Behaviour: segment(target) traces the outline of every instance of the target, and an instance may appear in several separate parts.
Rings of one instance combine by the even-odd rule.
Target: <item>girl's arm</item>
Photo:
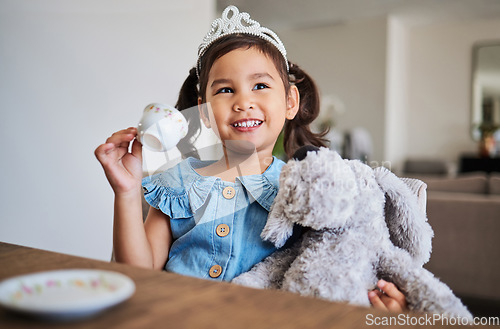
[[[163,269],[168,258],[170,248],[173,240],[170,224],[170,219],[164,213],[157,209],[150,207],[145,224],[145,229],[153,256],[152,260],[153,262],[152,267],[159,270]]]
[[[132,265],[158,270],[162,270],[167,260],[170,247],[172,242],[172,238],[169,218],[159,210],[152,207],[150,207],[145,223],[143,224],[142,217],[141,190],[138,195],[133,197],[118,195],[115,196],[115,209],[113,235],[114,252],[116,261]]]
[[[168,217],[157,209],[150,209],[145,223],[143,224],[141,195],[142,191],[141,183],[142,179],[142,148],[140,144],[135,138],[137,134],[137,128],[129,128],[115,133],[94,151],[104,170],[107,178],[115,194],[113,240],[115,257],[118,262],[149,268],[162,269],[167,259],[169,250],[172,239]],[[131,153],[129,151],[129,146],[132,141]]]

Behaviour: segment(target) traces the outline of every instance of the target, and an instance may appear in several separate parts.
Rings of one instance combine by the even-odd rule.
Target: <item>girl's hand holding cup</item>
[[[95,155],[103,167],[107,178],[115,194],[134,192],[138,191],[141,185],[142,175],[142,148],[140,143],[135,138],[137,135],[137,128],[132,127],[116,132],[107,139],[105,144],[100,145],[95,151]],[[131,151],[129,153],[129,145],[133,140]]]
[[[142,175],[142,147],[141,143],[148,149],[152,151],[161,152],[167,151],[175,147],[182,138],[187,135],[188,125],[183,115],[174,107],[158,103],[151,103],[144,110],[143,115],[137,128],[133,127],[116,132],[112,136],[107,139],[106,143],[99,146],[95,151],[95,155],[103,167],[107,178],[115,193],[119,194],[138,191],[141,185]],[[131,153],[129,147],[131,141],[132,143]]]

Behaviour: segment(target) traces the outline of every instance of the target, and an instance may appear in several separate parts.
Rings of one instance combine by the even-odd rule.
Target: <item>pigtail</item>
[[[185,117],[188,123],[188,134],[178,143],[177,147],[184,158],[191,156],[199,158],[198,152],[194,145],[194,143],[200,134],[201,132],[201,126],[198,111],[190,110],[192,111],[182,111],[198,106],[198,99],[199,95],[198,88],[198,78],[195,67],[189,71],[189,75],[184,82],[180,90],[178,100],[175,106]]]
[[[319,147],[326,146],[328,140],[323,137],[327,134],[328,130],[318,133],[312,132],[309,125],[316,119],[319,114],[320,108],[320,102],[319,93],[315,83],[310,76],[306,73],[297,65],[289,62],[289,68],[290,82],[294,84],[298,88],[300,95],[300,102],[299,109],[294,119],[286,121],[284,128],[284,148],[288,157],[291,158],[295,151],[299,148],[305,145],[313,145]]]

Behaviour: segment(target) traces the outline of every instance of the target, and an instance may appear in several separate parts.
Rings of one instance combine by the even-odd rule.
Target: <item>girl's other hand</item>
[[[137,129],[133,127],[113,133],[107,140],[105,144],[100,145],[95,151],[95,155],[105,171],[106,176],[115,194],[125,194],[132,191],[136,192],[141,185],[142,173],[142,149],[141,145],[135,137],[137,136]],[[133,140],[131,152],[129,152],[129,145]]]
[[[383,280],[379,280],[377,285],[382,291],[375,289],[368,293],[369,299],[371,303],[375,308],[392,312],[396,312],[400,313],[408,310],[406,299],[403,293],[392,283]]]

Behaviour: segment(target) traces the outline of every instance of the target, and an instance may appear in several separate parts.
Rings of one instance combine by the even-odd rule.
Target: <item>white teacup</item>
[[[138,134],[139,140],[143,146],[153,151],[160,152],[169,150],[176,146],[181,139],[186,136],[188,129],[188,125],[186,119],[178,110],[171,106],[159,103],[152,103],[145,108],[143,115],[138,126]]]

